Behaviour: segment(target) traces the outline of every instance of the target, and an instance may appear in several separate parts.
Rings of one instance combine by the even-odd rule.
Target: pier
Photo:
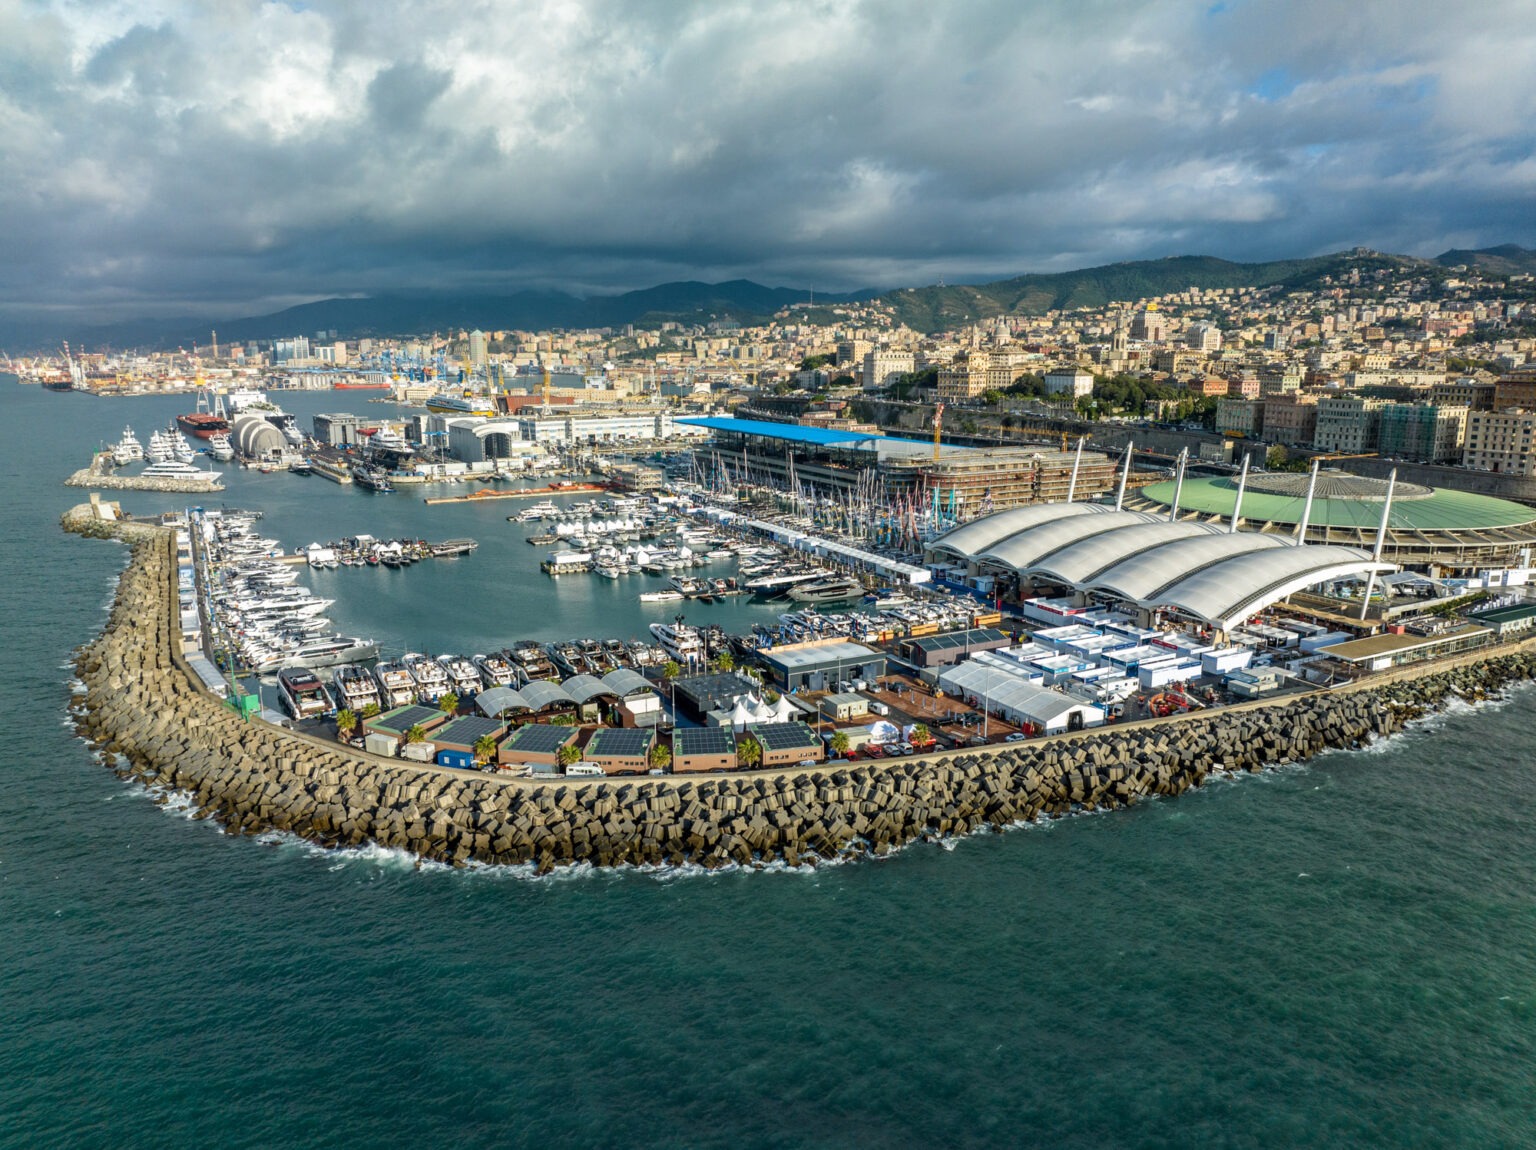
[[[424,498],[423,502],[429,505],[529,498],[563,494],[598,493],[608,491],[607,487],[597,484],[580,484],[574,483],[561,486],[551,486],[504,491],[484,489],[462,495]]]

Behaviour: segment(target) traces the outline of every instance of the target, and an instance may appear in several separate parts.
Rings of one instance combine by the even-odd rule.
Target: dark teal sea
[[[1531,692],[1479,709],[1462,708],[1381,746],[1213,785],[1180,799],[809,872],[699,874],[455,872],[372,851],[326,853],[292,841],[237,839],[154,802],[95,763],[65,723],[69,651],[100,627],[123,550],[61,534],[56,517],[82,495],[59,481],[130,421],[143,439],[177,404],[44,393],[1,378],[0,593],[0,1147],[672,1146],[1511,1147],[1536,1145],[1536,788]],[[357,532],[481,537],[475,557],[396,572],[334,571],[338,621],[402,645],[471,648],[478,638],[641,633],[635,586],[530,575],[537,554],[504,519],[511,507],[425,508],[416,494],[380,497],[286,476],[232,475],[228,502],[268,508],[270,532],[290,545]],[[284,400],[295,413],[363,408],[341,393]],[[754,609],[715,608],[729,625]]]

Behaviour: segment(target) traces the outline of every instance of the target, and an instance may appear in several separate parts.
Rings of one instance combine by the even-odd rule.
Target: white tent
[[[993,713],[1000,713],[1011,722],[1031,725],[1048,733],[1102,725],[1107,714],[1104,710],[1061,692],[1034,685],[1023,675],[975,661],[967,661],[947,670],[939,676],[939,684],[946,693],[983,705]]]
[[[801,711],[785,696],[781,695],[775,704],[765,704],[767,715],[766,721],[783,722],[796,720],[801,717]]]

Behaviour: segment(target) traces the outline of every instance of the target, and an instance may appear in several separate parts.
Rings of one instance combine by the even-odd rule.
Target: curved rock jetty
[[[802,865],[849,854],[883,855],[913,840],[960,834],[1081,810],[1121,807],[1154,795],[1178,795],[1220,771],[1252,770],[1387,736],[1453,695],[1475,699],[1536,674],[1536,654],[1519,647],[1368,686],[1003,746],[958,755],[697,779],[670,777],[634,781],[519,780],[379,758],[258,722],[245,722],[202,689],[174,649],[174,544],[168,531],[122,524],[112,532],[133,546],[104,634],[78,651],[75,666],[85,689],[76,709],[78,730],[121,775],[192,796],[198,812],[237,833],[283,830],[328,847],[377,843],[445,863],[531,864],[543,872],[563,865]]]

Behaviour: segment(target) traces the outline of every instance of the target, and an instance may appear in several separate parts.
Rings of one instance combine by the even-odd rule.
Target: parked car
[[[870,758],[876,759],[884,757],[884,752],[882,748],[879,744],[871,743],[864,746],[864,754]]]
[[[1005,742],[1014,743],[1024,741],[1027,737],[1025,734],[1016,732],[1006,736]]]

